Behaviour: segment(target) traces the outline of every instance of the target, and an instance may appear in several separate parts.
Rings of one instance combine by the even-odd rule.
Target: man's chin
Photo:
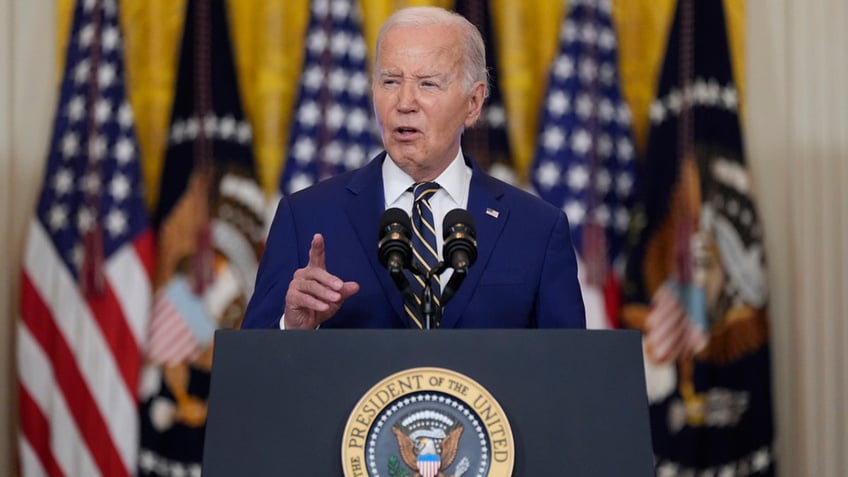
[[[417,148],[410,145],[395,145],[395,146],[387,149],[388,154],[397,165],[403,169],[406,165],[414,167],[424,161],[424,155]]]

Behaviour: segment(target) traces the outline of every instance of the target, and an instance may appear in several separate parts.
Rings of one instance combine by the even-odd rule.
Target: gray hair
[[[466,89],[469,93],[474,82],[481,81],[485,84],[485,97],[489,96],[489,74],[486,64],[485,44],[478,29],[463,16],[455,12],[436,7],[425,7],[413,7],[401,9],[392,14],[383,24],[377,37],[374,66],[376,75],[381,47],[386,33],[395,26],[446,26],[458,28],[463,38],[463,68],[465,75]]]

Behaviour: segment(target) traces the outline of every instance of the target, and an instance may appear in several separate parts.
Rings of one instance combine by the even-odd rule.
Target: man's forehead
[[[398,25],[387,31],[383,40],[380,53],[389,55],[418,53],[423,55],[432,54],[453,56],[461,52],[461,38],[458,32],[451,28],[441,25]]]
[[[412,48],[408,49],[398,46],[382,51],[377,61],[381,74],[386,74],[421,77],[448,76],[455,71],[462,60],[461,54],[455,46],[439,45],[435,44],[428,48]]]

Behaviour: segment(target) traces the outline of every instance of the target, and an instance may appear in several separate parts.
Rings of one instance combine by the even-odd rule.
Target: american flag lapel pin
[[[498,218],[499,216],[499,211],[495,210],[491,208],[487,208],[485,212],[488,215],[494,218]]]

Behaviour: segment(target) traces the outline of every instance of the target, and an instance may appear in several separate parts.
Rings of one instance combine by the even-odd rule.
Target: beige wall
[[[779,438],[778,458],[781,475],[840,477],[848,474],[848,417],[843,403],[848,396],[848,283],[848,57],[848,33],[848,4],[843,0],[752,0],[748,7],[748,68],[746,137],[755,188],[765,225],[770,278],[775,401]],[[32,212],[44,162],[57,93],[55,85],[55,3],[50,0],[0,0],[0,230],[4,230],[0,247],[0,389],[10,390],[0,394],[0,475],[10,475],[14,454],[13,428],[14,420],[13,340],[17,306],[19,265],[26,224]]]

